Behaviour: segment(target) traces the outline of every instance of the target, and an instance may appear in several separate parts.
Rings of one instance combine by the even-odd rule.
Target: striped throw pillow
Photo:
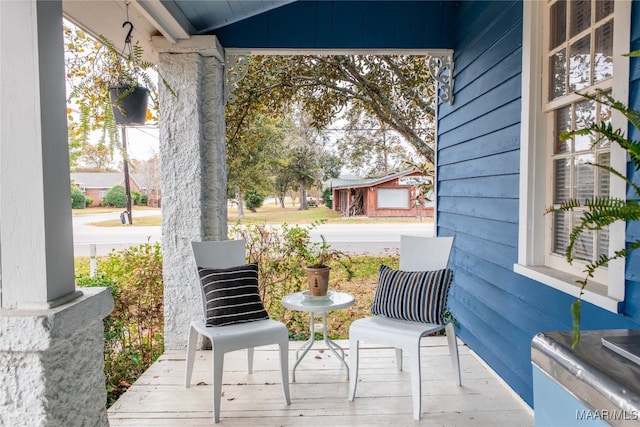
[[[379,281],[371,311],[374,315],[382,315],[396,319],[427,323],[444,324],[445,320],[443,316],[446,310],[447,296],[453,277],[453,271],[448,269],[414,272],[395,270],[382,264],[379,268]]]
[[[256,263],[224,269],[197,268],[203,289],[206,305],[206,325],[211,326],[221,326],[267,319],[269,318],[261,300],[258,287],[258,267]]]

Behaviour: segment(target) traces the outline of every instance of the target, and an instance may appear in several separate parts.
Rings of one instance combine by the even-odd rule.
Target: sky
[[[155,155],[159,153],[159,129],[156,127],[145,126],[141,127],[127,127],[127,147],[130,158],[137,160],[147,160]]]

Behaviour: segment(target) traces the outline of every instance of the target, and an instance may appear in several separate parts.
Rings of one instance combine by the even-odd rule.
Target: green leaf
[[[579,342],[580,338],[580,332],[581,310],[581,300],[577,298],[571,305],[571,310],[570,308],[572,318],[573,328],[573,341],[571,347],[574,350]]]

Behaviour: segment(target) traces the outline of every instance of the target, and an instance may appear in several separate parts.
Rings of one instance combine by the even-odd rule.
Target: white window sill
[[[514,264],[514,272],[544,284],[550,287],[575,297],[579,298],[580,286],[575,282],[582,278],[557,270],[552,269],[548,267],[536,266],[527,266],[520,264]],[[606,286],[589,280],[585,289],[581,299],[611,312],[618,314],[622,307],[622,301],[608,295]]]

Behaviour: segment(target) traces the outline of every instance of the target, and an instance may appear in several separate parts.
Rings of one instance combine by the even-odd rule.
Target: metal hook
[[[132,22],[128,21],[125,21],[122,25],[123,29],[127,24],[130,26],[127,34],[125,38],[125,43],[130,43],[131,41],[131,37],[133,29],[133,25]]]

